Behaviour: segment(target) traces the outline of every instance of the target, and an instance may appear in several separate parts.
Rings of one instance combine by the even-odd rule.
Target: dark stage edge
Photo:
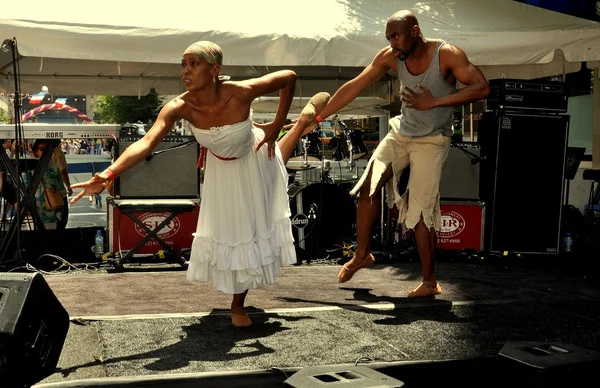
[[[600,303],[582,302],[483,301],[454,303],[446,301],[431,302],[390,308],[375,305],[319,310],[309,308],[296,312],[263,311],[253,308],[254,327],[242,330],[233,328],[226,311],[216,311],[201,317],[108,320],[79,322],[72,326],[56,373],[34,387],[41,388],[59,387],[116,386],[188,386],[217,387],[284,386],[285,374],[290,375],[300,368],[328,365],[346,368],[358,360],[414,386],[439,386],[441,382],[492,386],[503,378],[496,359],[503,346],[510,341],[556,342],[576,345],[592,350],[600,351]],[[65,381],[69,376],[87,374],[87,378]],[[449,373],[454,368],[465,373]]]

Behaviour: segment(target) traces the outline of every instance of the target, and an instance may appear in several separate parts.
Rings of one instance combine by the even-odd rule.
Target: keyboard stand
[[[46,229],[38,213],[35,196],[45,174],[55,148],[59,145],[59,140],[53,140],[49,139],[46,144],[46,148],[40,159],[19,158],[19,170],[20,176],[17,176],[16,160],[9,158],[5,151],[0,152],[0,171],[7,175],[13,187],[19,189],[16,193],[15,205],[17,205],[19,215],[14,217],[8,230],[4,235],[0,247],[0,264],[4,261],[10,261],[11,257],[10,252],[14,252],[17,260],[21,260],[21,252],[17,252],[17,243],[12,241],[17,238],[17,234],[21,232],[23,222],[28,214],[30,215],[35,229],[43,231]],[[25,183],[24,174],[28,174],[30,180],[29,185]]]
[[[113,201],[115,207],[119,208],[120,212],[126,215],[136,224],[148,234],[122,257],[115,255],[115,260],[114,265],[116,271],[122,271],[124,263],[128,262],[139,249],[152,239],[156,241],[171,255],[175,258],[175,261],[185,267],[187,263],[181,256],[180,252],[176,252],[174,249],[158,236],[158,232],[178,215],[185,212],[192,212],[195,208],[195,203],[191,200],[175,199],[167,199],[163,200],[157,199],[146,200],[140,199],[117,199]],[[157,212],[170,213],[163,221],[152,230],[138,218],[133,214],[142,212]]]

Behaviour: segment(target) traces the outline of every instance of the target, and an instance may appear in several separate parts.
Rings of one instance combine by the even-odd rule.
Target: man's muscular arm
[[[463,50],[455,46],[448,44],[443,53],[442,61],[449,69],[457,80],[466,86],[456,93],[446,96],[436,98],[436,106],[445,107],[452,107],[459,106],[486,98],[490,91],[489,84],[480,69],[471,63]]]

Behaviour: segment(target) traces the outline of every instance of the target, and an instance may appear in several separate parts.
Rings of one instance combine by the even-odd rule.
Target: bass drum
[[[294,185],[288,188],[290,204],[292,229],[297,249],[299,262],[305,259],[308,261],[319,258],[319,251],[326,249],[332,249],[339,248],[346,241],[354,240],[356,213],[356,201],[348,194],[353,186],[328,183],[311,183]]]

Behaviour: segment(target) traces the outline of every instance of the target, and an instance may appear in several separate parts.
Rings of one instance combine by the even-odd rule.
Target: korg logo
[[[53,139],[61,139],[63,136],[63,132],[46,132],[46,138]]]
[[[307,216],[301,213],[299,213],[292,218],[291,223],[293,225],[297,228],[299,229],[303,229],[304,228],[308,225],[309,221]]]

